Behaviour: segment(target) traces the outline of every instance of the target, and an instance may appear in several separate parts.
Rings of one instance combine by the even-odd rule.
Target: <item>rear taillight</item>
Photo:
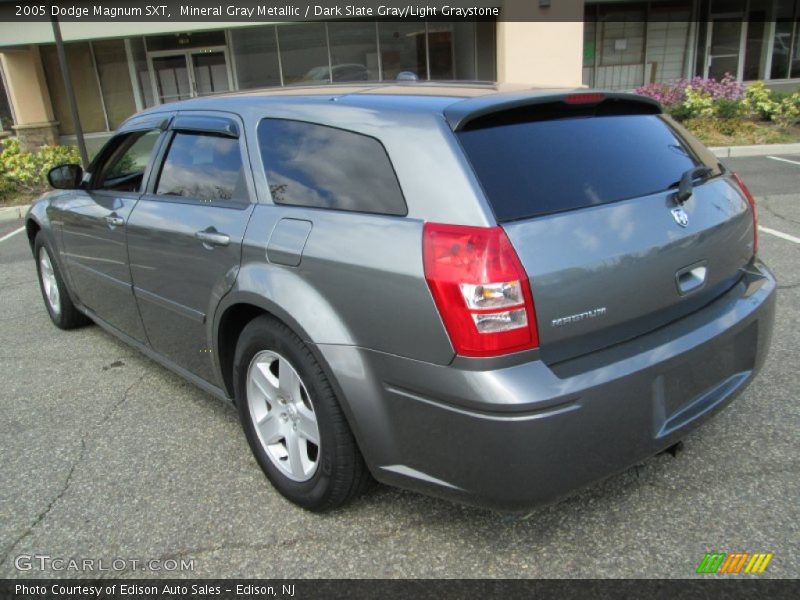
[[[754,198],[749,190],[743,181],[737,173],[733,172],[732,176],[745,196],[750,206],[752,214],[753,222],[754,240],[753,253],[756,254],[758,249],[758,224],[756,203]]]
[[[425,275],[435,302],[456,352],[466,356],[494,356],[538,347],[538,336],[532,295],[526,274],[504,230],[499,227],[488,228],[425,223],[423,238],[423,254]]]

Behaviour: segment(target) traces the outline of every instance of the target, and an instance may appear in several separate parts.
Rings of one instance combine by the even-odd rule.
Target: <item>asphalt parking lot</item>
[[[236,412],[93,326],[66,333],[52,326],[43,307],[27,242],[22,232],[0,242],[0,406],[0,577],[76,576],[74,572],[18,571],[13,562],[21,554],[84,558],[194,559],[194,570],[179,575],[206,577],[692,577],[705,552],[763,551],[775,554],[764,576],[800,578],[800,374],[800,156],[784,156],[789,162],[761,157],[725,161],[742,175],[758,199],[760,224],[796,240],[761,232],[760,255],[774,269],[780,284],[776,329],[768,362],[754,384],[717,418],[689,436],[679,456],[661,455],[561,502],[521,517],[496,514],[381,486],[345,509],[321,516],[294,507],[273,491],[257,466],[240,431]],[[128,570],[114,575],[145,577],[166,574]],[[0,240],[22,223],[0,223]]]

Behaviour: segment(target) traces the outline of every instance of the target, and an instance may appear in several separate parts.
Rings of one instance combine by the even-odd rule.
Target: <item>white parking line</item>
[[[800,244],[800,238],[781,232],[776,230],[761,226],[757,228],[762,232],[796,243]]]
[[[2,242],[21,232],[25,230],[25,227],[23,226],[11,232],[2,237],[0,237],[0,242]]]
[[[780,161],[788,163],[795,165],[800,166],[800,161],[796,161],[780,157],[772,156],[767,156],[767,158],[778,161]]]

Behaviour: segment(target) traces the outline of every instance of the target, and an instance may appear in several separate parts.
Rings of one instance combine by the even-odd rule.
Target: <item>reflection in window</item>
[[[421,80],[428,79],[426,61],[426,45],[425,22],[379,22],[379,29],[380,46],[383,75],[383,80],[395,80],[398,74],[405,71],[414,73]]]
[[[123,178],[128,179],[138,175],[138,180],[131,191],[135,191],[139,189],[143,175],[156,142],[161,134],[161,130],[153,130],[145,132],[130,133],[115,150],[109,158],[108,163],[100,167],[102,181],[99,186],[104,189],[119,189],[115,181]]]
[[[800,76],[800,0],[778,0],[776,8],[776,16],[775,31],[773,41],[773,48],[771,72],[771,79],[781,79]]]
[[[371,137],[326,126],[287,120],[265,119],[260,124],[258,130],[260,148],[267,178],[274,201],[281,204],[398,215],[406,214],[406,206],[395,174],[385,150],[380,142]]]
[[[376,27],[374,22],[335,22],[328,25],[332,71],[332,78],[334,82],[345,81],[374,81],[379,79]]]
[[[455,73],[454,64],[455,60],[453,38],[453,23],[437,23],[433,22],[428,24],[428,45],[430,78],[434,80],[455,79]]]
[[[266,86],[276,86],[281,84],[276,35],[274,26],[259,27],[238,29],[232,29],[230,34],[238,81],[239,89],[249,89]]]
[[[238,142],[234,139],[209,135],[178,133],[174,136],[159,178],[156,194],[178,196],[199,199],[205,201],[223,201],[240,200],[247,201],[247,197]]]
[[[285,84],[307,81],[313,83],[330,83],[330,74],[325,29],[324,23],[307,23],[309,24],[285,25],[278,28],[281,57]]]

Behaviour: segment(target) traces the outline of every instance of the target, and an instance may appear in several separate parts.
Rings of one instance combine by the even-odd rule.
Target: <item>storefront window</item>
[[[374,22],[335,22],[328,25],[332,71],[332,78],[333,82],[356,81],[378,81],[379,75],[376,27]]]
[[[800,0],[778,0],[776,10],[776,19],[772,58],[771,79],[781,79],[800,76],[800,48],[798,48],[798,19],[800,19]]]
[[[477,71],[476,76],[479,80],[493,81],[497,79],[496,72],[496,24],[492,21],[479,21],[475,23],[476,67]]]
[[[144,106],[149,108],[155,104],[155,102],[146,55],[143,39],[139,36],[128,40],[134,65],[136,80],[142,99]]]
[[[760,79],[765,59],[765,47],[764,38],[766,30],[765,25],[767,13],[768,0],[751,0],[749,4],[748,22],[743,77],[745,81]]]
[[[427,68],[427,52],[424,22],[380,22],[379,27],[380,50],[381,54],[383,75],[383,80],[395,80],[400,72],[412,72],[421,80],[428,79]]]
[[[692,13],[692,2],[680,1],[651,5],[647,27],[647,41],[645,77],[646,82],[665,82],[684,77],[686,73],[686,62],[689,49],[690,24]]]
[[[256,26],[204,32],[190,32],[66,44],[82,125],[87,134],[117,129],[124,120],[141,108],[231,90],[308,83],[328,84],[332,82],[394,81],[401,72],[410,72],[421,80],[495,80],[495,22],[410,22],[338,21]],[[41,46],[42,61],[62,136],[75,133],[55,48],[51,45]]]
[[[274,25],[250,28],[232,29],[230,34],[233,53],[238,81],[239,89],[249,89],[266,86],[276,86],[281,84],[279,59],[278,58],[276,33]]]
[[[582,80],[583,84],[588,86],[593,87],[594,83],[594,71],[596,55],[596,23],[595,16],[596,14],[594,10],[588,11],[584,23],[583,61],[583,73]]]
[[[136,112],[136,107],[125,48],[124,40],[106,40],[91,42],[94,54],[109,126],[112,130],[117,128],[127,117]]]
[[[302,82],[315,83],[330,83],[330,74],[325,27],[324,23],[295,24],[278,27],[281,60],[283,71],[284,85]]]

